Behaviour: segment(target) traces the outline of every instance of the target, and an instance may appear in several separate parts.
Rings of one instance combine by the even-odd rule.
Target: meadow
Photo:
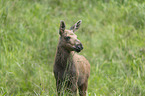
[[[68,0],[70,1],[64,0],[0,0],[0,96],[56,96],[57,92],[56,91],[55,80],[53,72],[53,67],[56,49],[59,37],[58,30],[59,30],[60,20],[64,20],[66,23],[66,28],[69,29],[73,24],[79,20],[82,20],[82,24],[80,28],[76,33],[79,39],[82,43],[84,47],[83,51],[78,54],[84,55],[89,61],[91,65],[91,72],[88,84],[88,96],[145,96],[145,28],[145,0]]]

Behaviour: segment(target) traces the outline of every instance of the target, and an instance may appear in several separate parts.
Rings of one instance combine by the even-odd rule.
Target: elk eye
[[[70,37],[65,37],[66,42],[67,41],[70,40]]]

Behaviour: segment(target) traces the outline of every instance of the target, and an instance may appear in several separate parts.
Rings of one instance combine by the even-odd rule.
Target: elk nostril
[[[80,50],[84,49],[83,48],[82,44],[78,44],[77,46],[76,44],[76,48],[78,48]]]
[[[81,46],[79,44],[77,48],[80,49],[81,49]]]

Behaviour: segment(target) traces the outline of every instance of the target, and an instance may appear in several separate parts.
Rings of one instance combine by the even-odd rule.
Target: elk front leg
[[[62,92],[62,84],[61,80],[57,79],[56,81],[56,85],[58,96],[61,96]]]
[[[78,87],[80,96],[86,96],[87,88],[88,83],[87,85],[87,83],[89,82],[85,82],[85,83],[79,86]]]
[[[77,78],[70,78],[69,82],[67,86],[68,86],[68,92],[69,92],[71,96],[77,96]]]

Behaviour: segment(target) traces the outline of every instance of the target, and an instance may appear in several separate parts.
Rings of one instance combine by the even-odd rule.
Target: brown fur
[[[79,55],[75,52],[74,48],[78,47],[81,43],[77,38],[78,37],[74,34],[74,30],[76,31],[79,27],[81,23],[81,21],[78,21],[75,25],[71,27],[71,30],[65,30],[65,24],[62,20],[61,22],[60,29],[60,36],[59,43],[57,49],[55,60],[54,69],[54,75],[55,75],[57,91],[59,96],[63,96],[61,95],[65,92],[68,92],[68,95],[71,95],[76,96],[77,94],[77,89],[78,87],[80,96],[86,96],[86,93],[88,84],[88,80],[90,73],[90,65],[87,59],[83,56]],[[65,39],[66,35],[68,37],[69,35],[69,41]],[[81,51],[82,49],[84,47],[81,47]]]

